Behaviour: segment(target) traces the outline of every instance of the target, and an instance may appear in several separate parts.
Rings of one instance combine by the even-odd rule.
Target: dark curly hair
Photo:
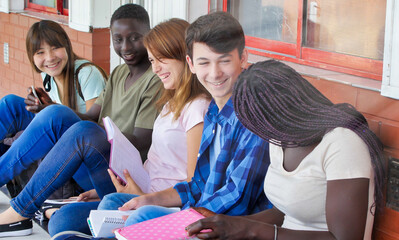
[[[384,173],[383,166],[384,159],[382,143],[378,138],[369,128],[365,117],[351,105],[346,103],[334,104],[329,100],[298,73],[286,64],[273,60],[255,63],[241,74],[234,88],[232,97],[237,117],[244,126],[262,138],[269,142],[286,148],[290,147],[307,146],[314,144],[320,141],[326,133],[337,127],[347,128],[355,132],[365,143],[368,147],[374,171],[375,183],[375,202],[377,206],[381,206]]]

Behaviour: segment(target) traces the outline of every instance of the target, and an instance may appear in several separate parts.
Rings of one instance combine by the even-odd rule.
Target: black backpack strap
[[[47,73],[43,82],[43,86],[46,92],[49,92],[51,89],[51,76],[49,75]]]
[[[80,81],[79,83],[78,75],[81,69],[86,66],[89,65],[93,65],[89,62],[88,62],[81,64],[76,70],[74,76],[76,85],[77,86],[75,86],[77,90],[79,95],[83,100],[84,101],[85,101],[81,88]]]

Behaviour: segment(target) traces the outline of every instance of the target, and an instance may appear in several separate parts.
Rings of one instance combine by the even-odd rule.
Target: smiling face
[[[182,74],[184,67],[184,63],[181,61],[174,59],[170,59],[166,58],[158,59],[155,57],[153,55],[149,50],[148,52],[148,56],[149,60],[151,63],[153,72],[158,75],[158,76],[161,80],[163,84],[165,89],[171,89],[169,90],[175,89]]]
[[[135,19],[129,19],[119,19],[114,21],[111,27],[111,33],[114,49],[117,54],[123,59],[126,64],[131,65],[136,65],[147,59],[147,52],[143,44],[143,37],[148,31],[146,25],[140,22]]]
[[[33,56],[33,60],[35,65],[39,70],[48,74],[56,79],[62,79],[64,74],[64,69],[66,65],[68,60],[68,56],[65,47],[55,47],[50,45],[44,41],[42,41],[39,49],[35,52]]]
[[[218,53],[214,51],[204,43],[195,42],[193,45],[193,58],[191,59],[187,55],[187,60],[189,64],[191,71],[196,74],[198,79],[211,95],[221,110],[232,94],[233,87],[240,73],[247,63],[247,52],[245,48],[240,58],[237,48],[227,53]]]

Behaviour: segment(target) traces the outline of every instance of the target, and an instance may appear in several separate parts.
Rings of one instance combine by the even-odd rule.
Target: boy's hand
[[[125,185],[122,182],[120,178],[115,175],[112,171],[113,170],[108,169],[108,172],[115,187],[118,193],[125,193],[139,195],[143,195],[144,193],[141,189],[135,182],[132,178],[129,173],[126,169],[123,171],[126,181],[127,181]]]
[[[83,201],[84,202],[96,200],[100,200],[98,195],[95,189],[91,189],[93,190],[90,190],[80,194],[77,198],[76,200],[79,202]]]
[[[33,93],[31,88],[28,88],[28,94],[24,102],[25,102],[27,110],[33,113],[37,113],[49,105],[54,104],[55,104],[44,90],[45,89],[39,88],[35,88],[36,93],[38,97],[38,98],[35,97]],[[41,100],[42,104],[40,103]]]

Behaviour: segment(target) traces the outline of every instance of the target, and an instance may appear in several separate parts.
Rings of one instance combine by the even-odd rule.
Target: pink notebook
[[[142,239],[149,240],[158,240],[181,239],[198,239],[195,237],[188,237],[184,227],[200,219],[205,217],[193,209],[187,209],[178,212],[142,222],[137,224],[122,228],[115,231],[116,238],[120,240]]]

